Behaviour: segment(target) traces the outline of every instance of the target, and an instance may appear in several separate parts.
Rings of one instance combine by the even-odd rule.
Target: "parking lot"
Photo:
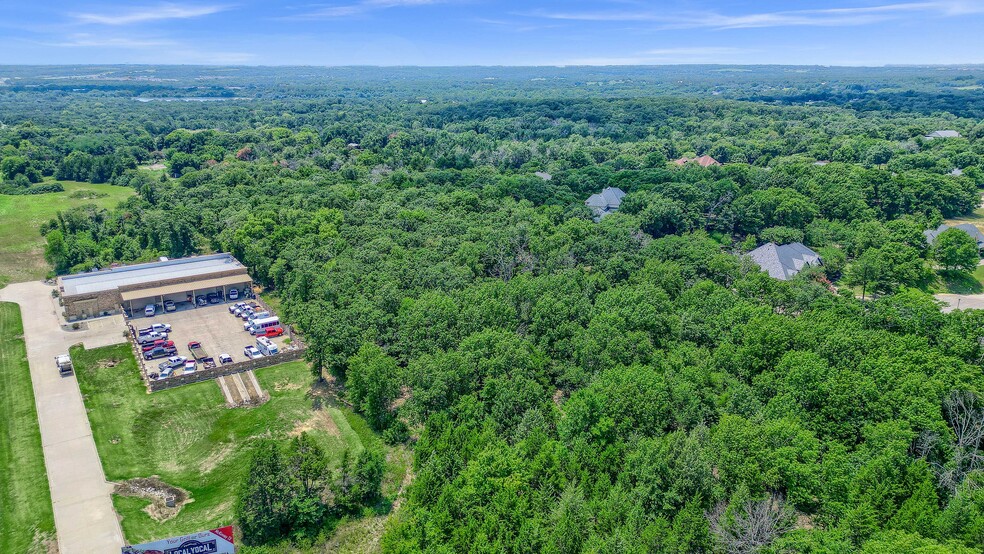
[[[192,358],[188,346],[189,342],[197,341],[218,366],[221,354],[228,354],[234,362],[239,362],[247,359],[243,351],[246,346],[256,346],[256,338],[243,329],[244,320],[231,314],[228,308],[237,302],[229,302],[198,307],[194,307],[190,302],[177,303],[177,312],[159,312],[152,318],[137,314],[128,321],[136,330],[160,323],[172,325],[168,340],[173,341],[178,353],[174,355]],[[147,373],[159,373],[158,365],[167,359],[167,356],[144,362]],[[283,352],[289,343],[286,335],[270,338]],[[171,375],[176,376],[182,375],[185,370],[177,370]]]

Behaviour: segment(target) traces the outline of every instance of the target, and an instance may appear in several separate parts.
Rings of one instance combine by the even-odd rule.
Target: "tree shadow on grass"
[[[984,285],[974,277],[973,273],[961,271],[940,271],[939,274],[948,293],[955,294],[978,294],[984,292]]]

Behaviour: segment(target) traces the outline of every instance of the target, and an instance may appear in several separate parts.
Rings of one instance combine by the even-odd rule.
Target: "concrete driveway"
[[[934,297],[947,305],[942,308],[942,312],[949,312],[958,309],[984,309],[984,294],[961,295],[953,294],[938,294]]]
[[[79,388],[75,376],[61,377],[54,365],[54,356],[68,352],[69,346],[81,342],[89,349],[124,342],[122,317],[118,316],[89,321],[87,330],[63,331],[59,305],[51,295],[53,288],[38,282],[10,284],[0,291],[0,301],[19,303],[22,314],[26,344],[39,421],[45,462],[51,493],[59,549],[61,553],[104,553],[119,552],[124,542],[119,522],[111,501],[112,485],[108,485],[94,442]]]

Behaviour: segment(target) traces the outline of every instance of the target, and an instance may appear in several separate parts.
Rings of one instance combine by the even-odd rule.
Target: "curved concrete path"
[[[118,553],[124,544],[122,532],[111,499],[112,486],[107,482],[95,445],[80,391],[75,376],[61,377],[54,366],[54,356],[68,351],[69,346],[82,342],[87,349],[125,342],[122,333],[124,326],[121,316],[102,318],[88,322],[89,330],[68,332],[61,329],[60,308],[50,294],[54,288],[38,282],[12,284],[0,290],[0,300],[20,304],[31,375],[36,402],[45,462],[51,493],[58,544],[61,553]]]

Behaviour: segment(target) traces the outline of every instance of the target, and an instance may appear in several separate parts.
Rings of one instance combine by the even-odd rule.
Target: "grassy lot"
[[[303,362],[293,362],[257,371],[257,378],[271,400],[255,409],[226,409],[219,387],[211,381],[148,395],[138,375],[134,360],[126,344],[87,351],[78,346],[71,351],[97,446],[109,481],[118,481],[155,475],[167,483],[187,490],[193,499],[175,518],[159,523],[144,511],[150,502],[139,498],[114,496],[114,504],[122,519],[123,531],[130,542],[140,542],[232,523],[234,494],[244,475],[253,441],[266,437],[281,438],[305,430],[321,442],[336,464],[346,448],[358,453],[366,444],[381,444],[362,419],[343,406],[338,406],[318,391],[311,391],[311,376]],[[408,463],[399,456],[390,456],[386,479],[388,492],[394,496]]]
[[[22,335],[23,331],[19,307],[11,303],[0,303],[0,552],[48,552],[47,544],[55,541],[55,529],[48,482],[44,464],[40,433],[25,345]]]
[[[66,181],[60,181],[65,188],[65,192],[36,195],[0,195],[0,285],[44,278],[50,269],[43,257],[44,240],[39,231],[41,224],[51,219],[60,211],[87,204],[94,204],[103,208],[112,208],[135,192],[130,188]]]

